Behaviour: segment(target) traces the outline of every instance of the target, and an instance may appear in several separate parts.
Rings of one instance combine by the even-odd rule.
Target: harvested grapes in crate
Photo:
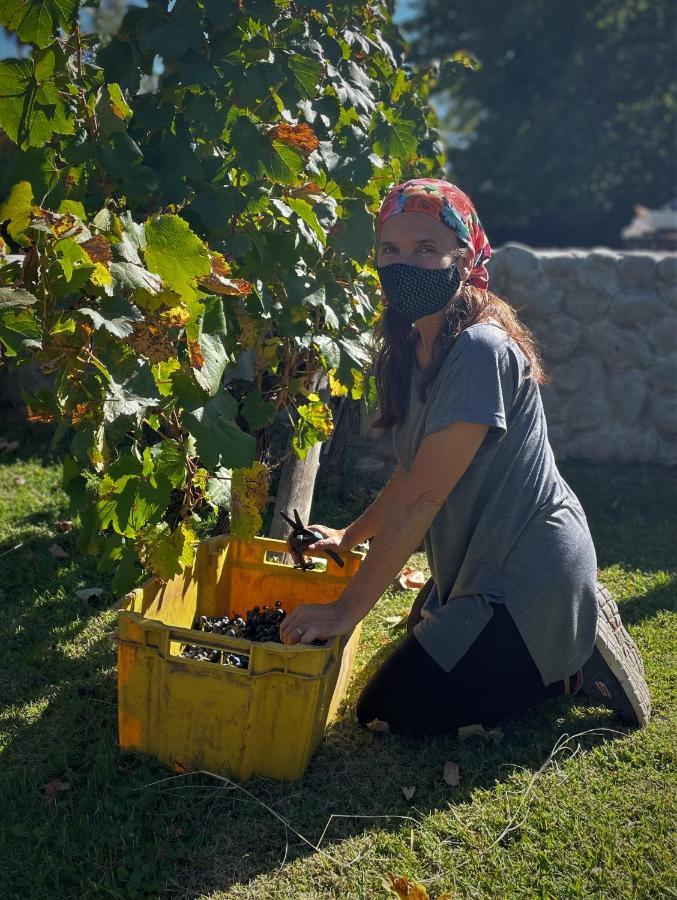
[[[252,610],[247,610],[245,620],[236,611],[232,616],[210,617],[203,615],[195,620],[193,628],[202,632],[244,639],[259,643],[269,641],[281,643],[280,626],[286,615],[280,601],[276,601],[274,608],[266,606],[254,606]],[[244,669],[248,668],[248,656],[192,644],[186,644],[180,655],[186,658],[233,666]],[[326,641],[316,640],[313,644],[324,645]]]

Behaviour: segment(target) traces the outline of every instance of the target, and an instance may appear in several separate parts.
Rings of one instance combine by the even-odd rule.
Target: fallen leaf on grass
[[[44,796],[49,804],[55,804],[60,793],[71,789],[70,783],[59,778],[56,778],[43,786]]]
[[[503,739],[504,735],[502,729],[498,728],[486,730],[481,724],[472,724],[474,725],[463,726],[458,729],[458,739],[465,740],[474,736],[488,737],[498,743]]]
[[[389,873],[382,879],[383,886],[393,895],[403,900],[429,900],[429,896],[425,887],[418,882],[409,880],[408,876],[397,877]]]
[[[20,475],[15,475],[14,478],[14,483],[19,486],[27,484],[26,483],[26,479],[24,476]]]
[[[420,590],[425,584],[427,580],[425,575],[422,571],[410,566],[405,566],[399,576],[399,583],[405,590]]]
[[[54,559],[70,559],[69,554],[60,547],[57,543],[53,543],[47,550]]]
[[[407,621],[408,618],[411,611],[411,609],[401,611],[398,615],[386,617],[383,621],[388,628],[392,628],[397,626]]]
[[[417,788],[413,785],[411,786],[406,786],[401,789],[406,799],[409,801],[414,797]]]
[[[88,588],[86,589],[82,589],[75,591],[75,595],[80,599],[87,601],[93,598],[97,598],[101,596],[103,592],[103,588]]]
[[[460,785],[460,773],[458,764],[452,761],[448,761],[444,763],[443,774],[443,779],[446,784],[453,787]]]
[[[20,441],[10,441],[6,438],[4,436],[0,436],[0,451],[12,452],[20,447]]]
[[[56,527],[57,531],[64,533],[70,531],[73,525],[72,520],[65,519],[67,520],[61,520],[56,523]]]
[[[371,731],[377,733],[389,733],[389,723],[378,719],[374,719],[365,726]]]

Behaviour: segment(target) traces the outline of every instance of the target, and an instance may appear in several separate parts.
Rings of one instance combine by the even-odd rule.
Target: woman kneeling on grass
[[[375,369],[381,413],[375,427],[391,428],[399,466],[377,499],[346,530],[312,525],[326,537],[307,548],[346,551],[372,536],[366,560],[339,599],[327,605],[301,605],[281,624],[282,639],[289,644],[348,634],[378,600],[423,539],[432,576],[410,611],[407,638],[396,647],[367,684],[357,704],[357,717],[364,725],[375,719],[389,723],[391,731],[423,734],[452,733],[461,725],[489,724],[547,699],[581,693],[609,707],[629,723],[644,725],[650,718],[650,703],[639,652],[622,624],[614,600],[598,582],[596,553],[581,503],[558,470],[549,441],[538,384],[546,381],[532,336],[509,305],[487,290],[490,246],[470,199],[445,180],[413,179],[391,190],[379,213],[377,265],[386,307],[377,329],[381,344]]]

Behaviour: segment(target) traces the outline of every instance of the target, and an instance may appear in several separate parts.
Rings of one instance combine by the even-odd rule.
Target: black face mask
[[[413,324],[416,320],[442,310],[457,292],[461,281],[458,269],[455,265],[440,269],[432,269],[400,263],[393,263],[388,266],[376,267],[384,294],[387,298],[389,307],[409,324]]]

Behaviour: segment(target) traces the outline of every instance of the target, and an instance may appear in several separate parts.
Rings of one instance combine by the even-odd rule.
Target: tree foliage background
[[[450,176],[472,195],[494,245],[513,239],[537,246],[619,245],[621,228],[631,221],[635,203],[658,208],[677,194],[675,158],[677,139],[677,6],[670,0],[516,0],[510,3],[482,0],[472,4],[450,3],[446,0],[416,0],[414,17],[405,23],[415,62],[443,61],[454,49],[478,60],[480,67],[460,71],[442,63],[436,88],[445,130],[449,135]]]
[[[114,570],[113,589],[122,593],[142,577],[140,564],[164,580],[191,562],[199,523],[216,508],[231,507],[234,532],[249,537],[259,529],[269,472],[270,429],[277,417],[294,412],[291,451],[301,456],[332,431],[331,409],[309,387],[314,373],[327,372],[332,393],[373,399],[370,334],[379,313],[372,253],[373,215],[386,188],[403,177],[441,173],[443,159],[427,97],[431,77],[404,64],[404,46],[387,4],[378,0],[357,5],[339,0],[174,0],[130,7],[114,34],[82,33],[82,12],[96,21],[98,9],[70,0],[0,0],[0,23],[31,49],[28,57],[0,61],[0,229],[0,346],[4,363],[38,362],[54,387],[26,399],[31,420],[58,423],[55,441],[65,441],[64,484],[81,519],[80,549],[100,556],[100,571]]]

